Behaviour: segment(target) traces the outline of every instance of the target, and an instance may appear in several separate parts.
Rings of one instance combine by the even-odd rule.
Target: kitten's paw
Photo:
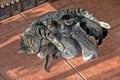
[[[47,54],[42,53],[38,53],[37,56],[42,59],[44,59],[46,55]]]
[[[53,57],[54,60],[58,60],[58,57],[56,56]]]
[[[75,51],[71,52],[73,51],[69,51],[65,49],[62,53],[61,51],[61,56],[67,59],[69,59],[73,58],[77,56],[77,52]]]
[[[53,36],[55,35],[49,32],[45,32],[48,34],[46,36],[50,41],[54,39],[55,36]]]
[[[94,53],[91,53],[87,56],[83,56],[83,60],[87,61],[92,59],[98,57],[98,54]]]

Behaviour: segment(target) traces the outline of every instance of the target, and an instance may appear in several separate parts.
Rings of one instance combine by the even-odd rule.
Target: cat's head
[[[17,53],[24,53],[28,55],[36,54],[39,50],[40,46],[40,40],[36,38],[29,35],[23,35],[25,36],[21,36],[20,47],[20,48]]]

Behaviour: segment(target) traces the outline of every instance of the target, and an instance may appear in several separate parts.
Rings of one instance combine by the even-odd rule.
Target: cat
[[[63,43],[59,41],[59,38],[63,38],[61,37],[56,36],[60,34],[53,34],[57,32],[57,31],[53,29],[55,28],[50,26],[54,26],[50,24],[52,23],[51,22],[55,25],[60,26],[61,26],[61,19],[64,15],[69,14],[71,15],[82,16],[90,20],[95,23],[100,25],[100,26],[104,32],[101,33],[104,34],[108,34],[105,31],[110,28],[110,27],[107,23],[103,22],[100,21],[95,18],[92,14],[85,10],[80,8],[77,9],[69,10],[62,10],[58,11],[50,12],[42,16],[37,20],[35,21],[31,24],[29,26],[25,31],[23,36],[21,36],[20,46],[21,46],[18,52],[19,53],[24,53],[28,55],[37,54],[39,53],[41,49],[41,45],[42,39],[46,39],[52,43],[58,50],[58,51],[63,52],[66,50],[64,44],[63,45],[64,41]],[[65,23],[68,26],[74,26],[69,22],[75,22],[76,24],[76,20],[72,19],[71,20],[69,19],[70,20],[65,20],[64,24]],[[86,27],[88,30],[92,28],[87,25],[88,23],[83,27]],[[92,30],[96,30],[98,28],[94,27],[93,28]],[[86,33],[87,33],[87,30],[83,29]],[[84,20],[85,19],[81,20],[84,24]],[[93,35],[91,36],[97,36],[95,35],[91,34]],[[48,57],[48,55],[44,56],[47,57]],[[60,27],[56,28],[59,29],[59,28]],[[69,44],[71,42],[70,40]],[[88,34],[89,36],[89,31]],[[44,51],[43,52],[44,54]]]
[[[53,57],[53,59],[57,59],[56,52],[57,48],[56,50],[56,45],[60,51],[63,47],[64,46],[60,44],[62,43],[57,42],[56,38],[54,36],[50,31],[50,30],[47,29],[46,26],[45,26],[41,23],[39,23],[35,22],[37,23],[33,23],[29,26],[30,27],[25,30],[27,31],[25,31],[23,36],[21,36],[20,47],[20,48],[17,53],[24,53],[28,55],[38,54],[39,57],[43,59],[44,59],[44,67],[45,71],[49,72],[49,70],[47,68],[48,60],[50,55],[54,56]],[[52,41],[54,41],[54,45],[53,46]],[[48,48],[49,46],[49,50]]]

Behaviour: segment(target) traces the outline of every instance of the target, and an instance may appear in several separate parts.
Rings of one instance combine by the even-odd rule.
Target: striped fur
[[[94,22],[98,23],[102,28],[109,29],[111,28],[109,24],[105,22],[101,21],[98,20],[93,14],[88,11],[85,11],[87,10],[80,8],[75,9],[71,10],[72,13],[77,15],[80,16],[82,15],[83,16],[93,21]]]

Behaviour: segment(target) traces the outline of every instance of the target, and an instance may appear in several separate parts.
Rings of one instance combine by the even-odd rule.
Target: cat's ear
[[[24,49],[20,49],[16,52],[19,53],[25,53],[25,50]]]

